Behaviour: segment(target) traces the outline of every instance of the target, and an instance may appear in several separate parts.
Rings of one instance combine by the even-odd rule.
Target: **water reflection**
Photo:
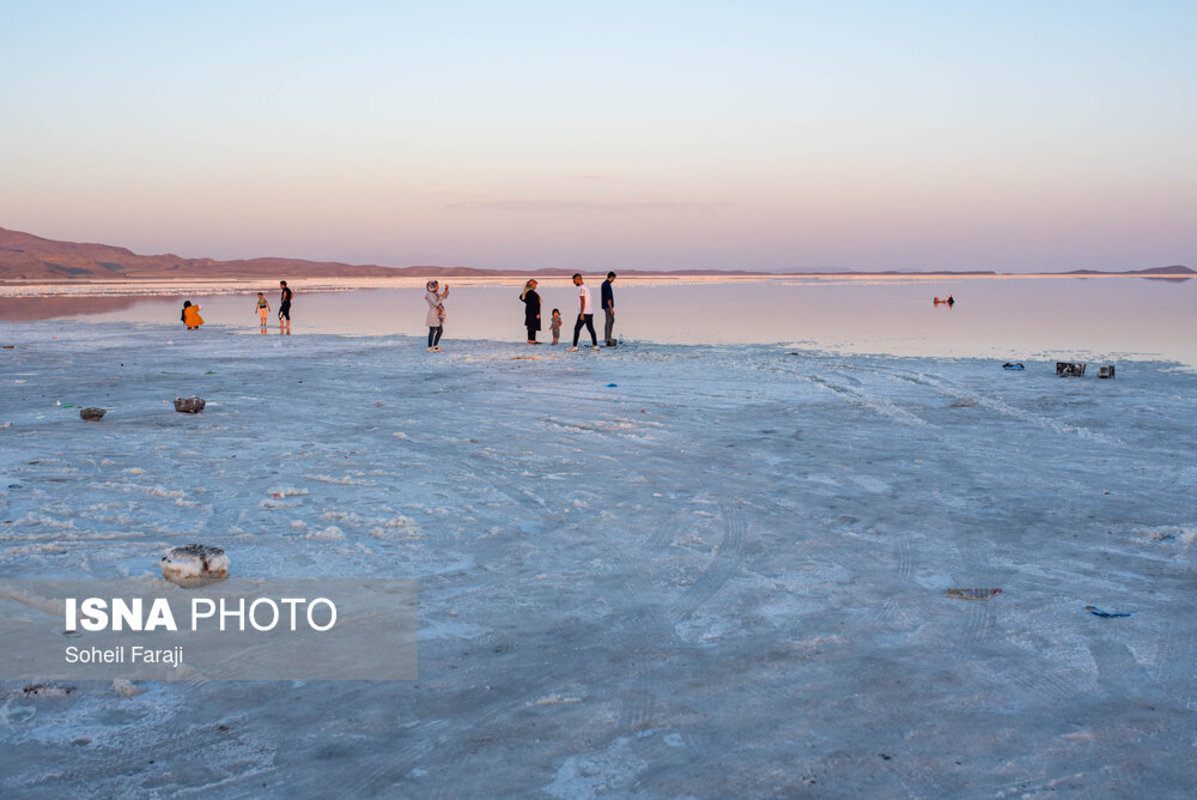
[[[83,317],[130,309],[138,303],[143,302],[142,298],[127,296],[84,297],[74,296],[32,297],[12,297],[0,296],[0,320],[23,322],[60,318]]]
[[[913,280],[880,277],[874,280],[780,279],[747,282],[621,281],[616,285],[616,336],[626,341],[721,344],[778,343],[849,352],[944,356],[981,356],[1018,360],[1040,357],[1069,359],[1160,358],[1197,366],[1197,315],[1192,314],[1197,284],[1124,278],[924,278]],[[0,298],[0,318],[15,321],[56,318],[177,324],[183,299],[199,302],[209,325],[236,327],[257,334],[256,292],[243,295],[154,298]],[[292,311],[294,333],[425,336],[423,291],[412,287],[317,293],[297,291]],[[505,283],[454,283],[447,307],[445,345],[456,339],[524,340],[523,307],[518,298],[522,279]],[[545,318],[558,307],[564,320],[563,339],[570,338],[577,302],[574,288],[564,279],[547,279],[540,282]],[[933,305],[933,298],[954,295],[955,306]],[[597,300],[600,279],[594,278],[590,289]]]

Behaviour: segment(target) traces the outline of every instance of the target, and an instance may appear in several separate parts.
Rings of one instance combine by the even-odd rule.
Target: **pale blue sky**
[[[281,255],[403,265],[415,263],[488,267],[806,269],[989,269],[1012,271],[1197,264],[1197,107],[1197,2],[1049,2],[795,2],[83,3],[4,3],[0,18],[4,171],[0,226],[68,240],[102,241],[144,251],[224,258]]]

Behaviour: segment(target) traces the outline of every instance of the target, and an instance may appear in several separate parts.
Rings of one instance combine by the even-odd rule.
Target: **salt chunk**
[[[193,396],[188,398],[176,397],[174,400],[175,411],[187,413],[200,413],[204,408],[207,402],[201,397],[197,396]]]
[[[182,586],[187,586],[211,580],[224,579],[227,575],[230,561],[222,549],[218,547],[195,544],[172,549],[161,561],[163,576],[168,580]]]

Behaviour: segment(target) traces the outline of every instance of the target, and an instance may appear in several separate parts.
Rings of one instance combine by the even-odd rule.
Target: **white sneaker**
[[[600,349],[598,345],[593,345],[590,349],[593,351],[597,351]]]
[[[438,344],[432,348],[434,352],[441,352],[443,348],[440,348]]]
[[[429,352],[433,352],[436,348],[429,346],[426,351]]]
[[[579,351],[577,346],[572,346],[568,348],[567,347],[567,352],[575,352]]]

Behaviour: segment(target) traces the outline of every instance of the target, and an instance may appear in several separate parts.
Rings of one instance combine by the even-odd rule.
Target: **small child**
[[[560,315],[559,309],[554,308],[552,311],[552,316],[550,324],[550,327],[552,335],[552,344],[554,345],[558,344],[562,322]]]
[[[267,333],[267,321],[269,312],[272,308],[262,292],[259,292],[257,297],[256,306],[260,319],[260,332],[264,334]]]

